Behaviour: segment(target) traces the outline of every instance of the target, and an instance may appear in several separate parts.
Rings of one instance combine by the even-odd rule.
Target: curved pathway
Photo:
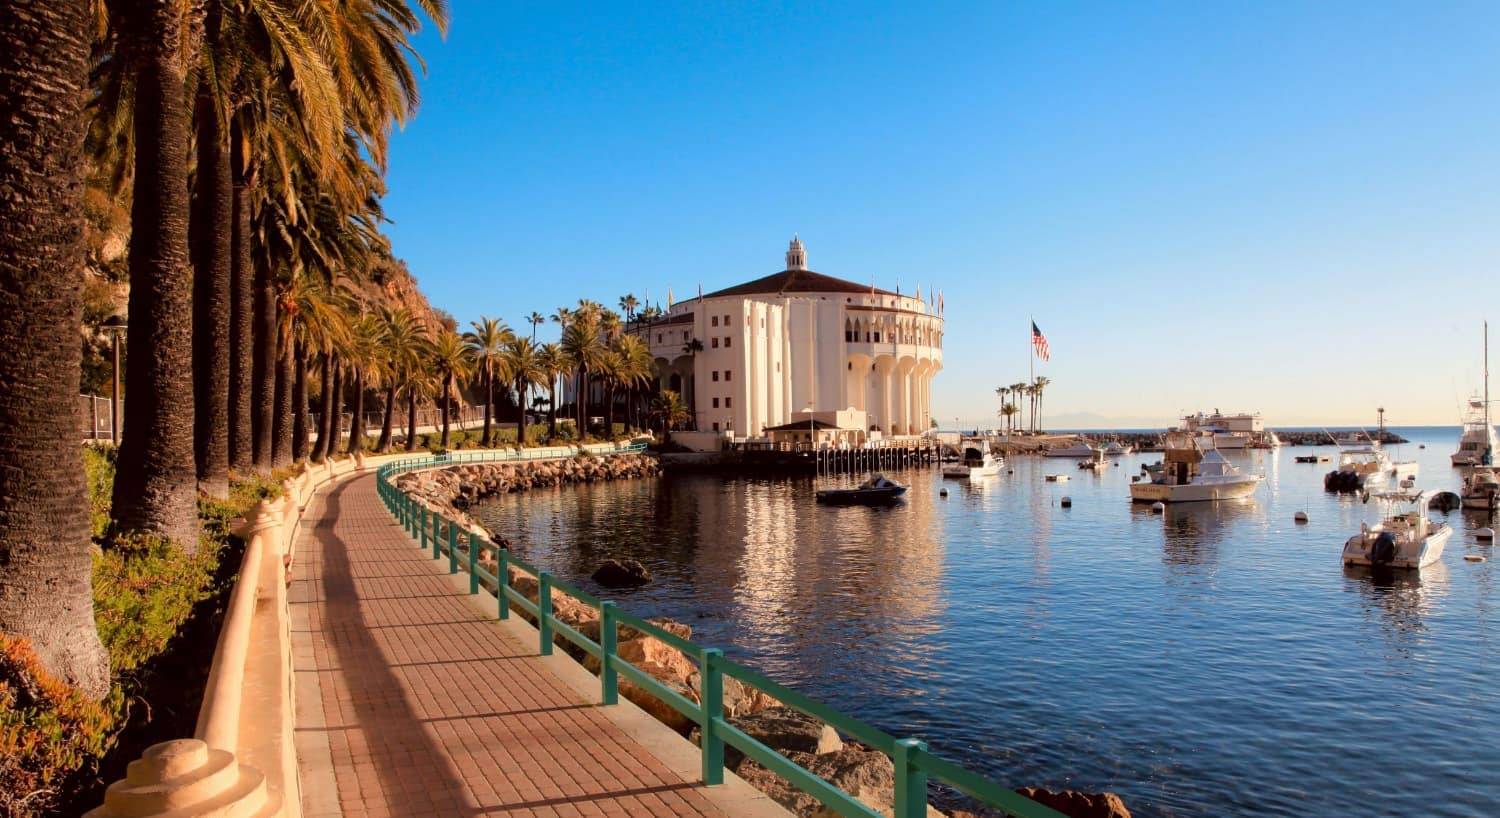
[[[297,695],[296,731],[304,815],[310,818],[445,815],[547,816],[723,816],[723,799],[663,761],[615,716],[586,698],[541,657],[480,609],[452,578],[424,555],[381,505],[372,474],[359,476],[318,493],[310,502],[296,542],[291,595],[293,660]]]

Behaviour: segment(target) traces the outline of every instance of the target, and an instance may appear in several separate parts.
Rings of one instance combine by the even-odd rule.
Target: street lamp
[[[111,422],[110,427],[112,442],[118,447],[119,441],[119,398],[121,389],[120,374],[120,340],[128,326],[125,318],[117,314],[106,318],[101,324],[101,329],[111,336],[112,354]]]

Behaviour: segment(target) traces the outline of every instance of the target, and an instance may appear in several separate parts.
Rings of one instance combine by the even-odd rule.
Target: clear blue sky
[[[1273,424],[1369,421],[1382,403],[1395,423],[1455,423],[1460,400],[1480,383],[1480,320],[1500,317],[1500,5],[1397,3],[966,4],[519,4],[456,0],[447,41],[427,31],[419,41],[429,67],[421,113],[393,142],[387,202],[393,240],[433,302],[465,322],[485,314],[511,322],[587,297],[613,305],[623,293],[683,296],[778,271],[791,233],[803,236],[813,270],[889,288],[940,287],[947,301],[946,367],[934,384],[935,415],[988,423],[996,408],[993,386],[1026,377],[1028,316],[1033,315],[1052,343],[1047,410],[1061,423],[1164,424],[1182,409],[1263,410]]]

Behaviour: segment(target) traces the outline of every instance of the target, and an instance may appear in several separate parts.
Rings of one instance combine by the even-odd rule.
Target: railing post
[[[509,604],[507,594],[509,587],[509,557],[508,550],[503,548],[497,548],[497,587],[496,592],[498,607],[498,619],[505,620],[509,618]]]
[[[541,572],[539,576],[538,603],[538,627],[540,639],[539,651],[541,655],[551,655],[553,651],[553,628],[551,623],[552,611],[551,589],[552,585],[552,575],[547,572]]]
[[[601,686],[601,703],[605,705],[613,705],[618,703],[618,676],[613,663],[617,652],[617,627],[615,617],[615,602],[606,600],[600,604]]]
[[[435,510],[431,516],[431,526],[430,537],[432,552],[431,556],[434,560],[439,558],[441,551],[441,542],[438,528],[440,517]]]
[[[419,541],[419,545],[425,550],[428,544],[429,538],[428,515],[428,510],[424,505],[419,508],[419,526],[420,530]],[[436,553],[434,553],[434,558],[436,557]]]
[[[465,539],[467,544],[468,556],[469,591],[471,595],[479,593],[479,579],[477,571],[478,561],[479,539],[473,531],[465,531]]]
[[[715,648],[704,648],[699,651],[700,681],[700,699],[703,718],[701,726],[701,737],[702,778],[705,785],[723,784],[724,758],[724,745],[715,721],[722,717],[723,694],[722,673],[718,660],[722,658],[722,651]]]
[[[449,574],[457,573],[457,545],[458,539],[456,521],[446,520],[449,564]]]
[[[896,740],[894,747],[893,758],[895,776],[894,793],[894,818],[924,818],[927,812],[927,774],[915,766],[912,759],[914,751],[927,749],[926,743],[914,738]]]

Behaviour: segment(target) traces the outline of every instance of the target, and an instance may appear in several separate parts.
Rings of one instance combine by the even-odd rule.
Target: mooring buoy
[[[1152,513],[1162,514],[1166,509],[1166,503],[1157,500],[1151,507]]]
[[[940,491],[940,496],[946,498],[949,494],[948,489],[943,487]]]
[[[1478,563],[1485,562],[1485,556],[1474,554],[1464,554],[1464,560],[1469,562]]]
[[[1294,522],[1301,524],[1307,523],[1309,518],[1305,511],[1299,511],[1294,514]]]
[[[1063,496],[1060,501],[1061,506],[1064,508],[1070,508],[1072,505],[1072,501],[1070,496]]]
[[[1493,540],[1495,535],[1494,530],[1489,527],[1483,527],[1474,532],[1477,539],[1486,541]]]

